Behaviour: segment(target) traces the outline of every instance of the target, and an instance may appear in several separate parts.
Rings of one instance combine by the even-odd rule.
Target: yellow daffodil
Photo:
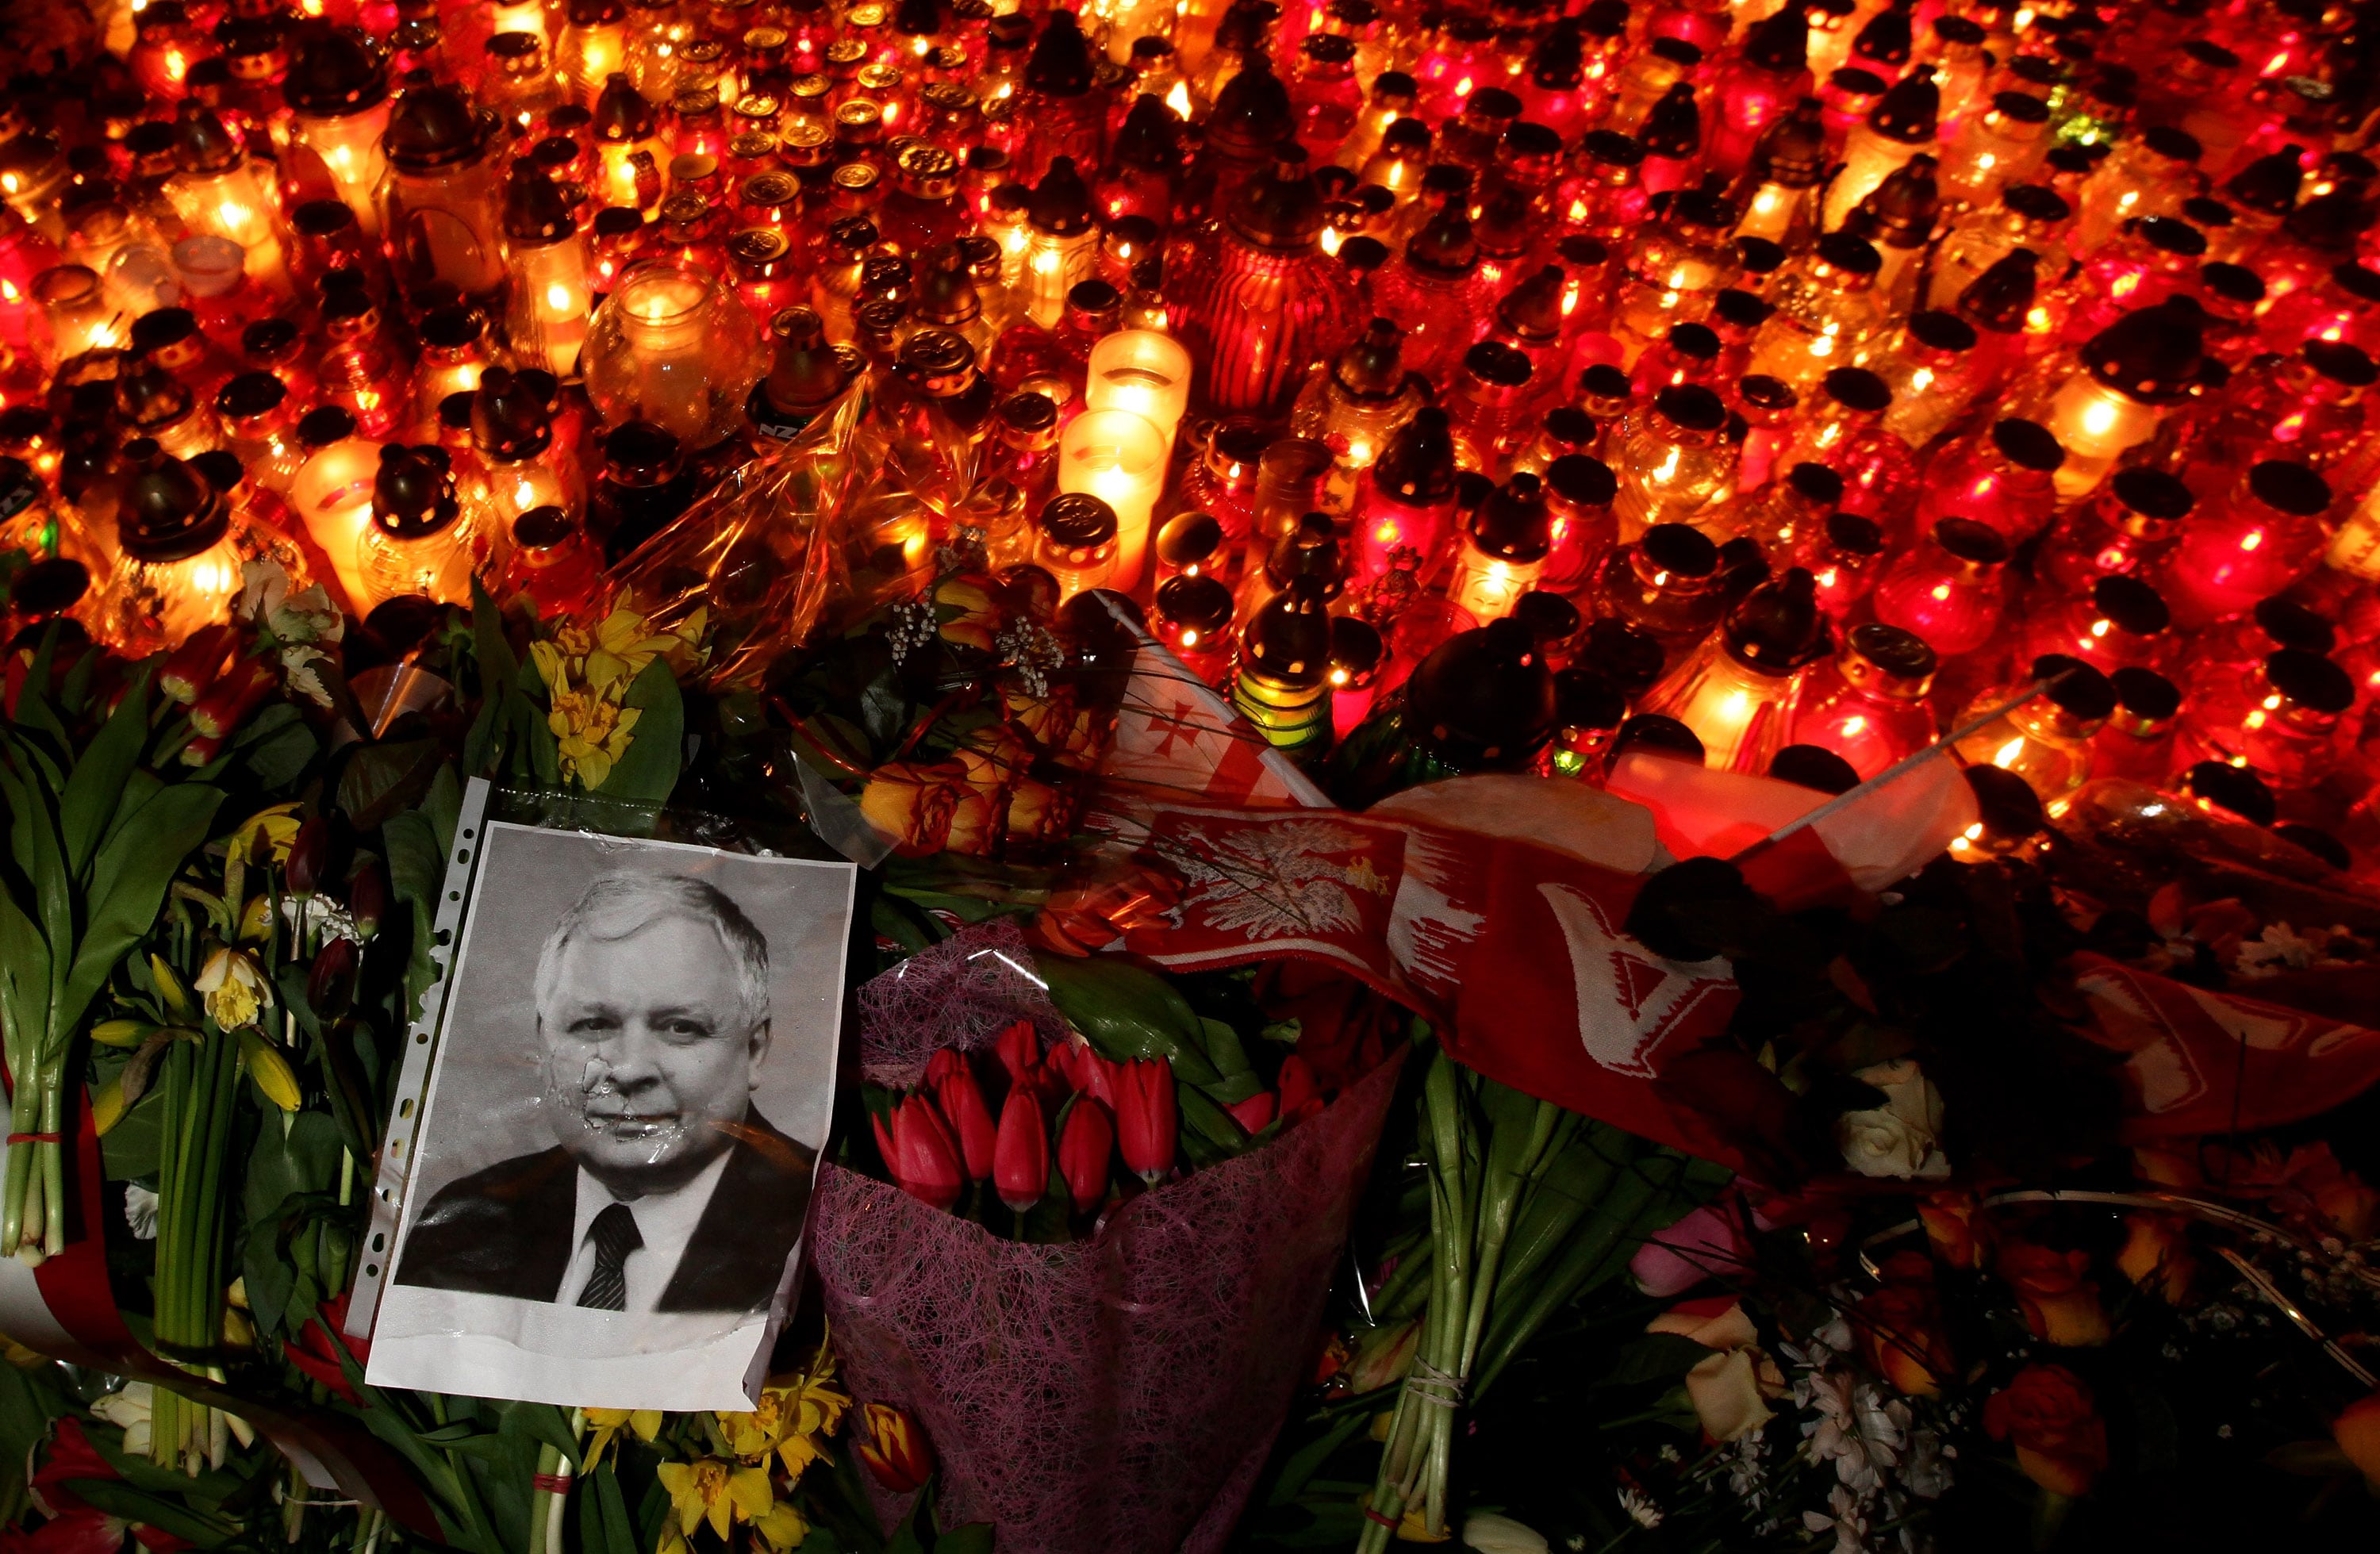
[[[292,802],[262,809],[243,821],[228,839],[231,855],[251,861],[259,860],[259,843],[269,849],[272,861],[285,864],[302,822],[297,813],[299,804]]]
[[[808,1537],[809,1524],[790,1503],[780,1501],[754,1520],[754,1526],[763,1542],[776,1554],[791,1554]]]
[[[625,1427],[640,1439],[650,1442],[655,1439],[663,1422],[663,1413],[656,1410],[628,1410],[603,1408],[587,1408],[584,1413],[593,1431],[586,1458],[589,1465],[600,1460],[621,1430]]]
[[[214,951],[192,986],[203,996],[207,1013],[222,1029],[230,1030],[253,1023],[262,1007],[273,1003],[272,990],[257,960],[245,951],[225,948]]]
[[[575,775],[588,790],[599,789],[631,743],[630,734],[641,715],[638,709],[624,709],[601,698],[577,692],[557,692],[553,693],[547,724],[558,742],[561,771],[565,778]]]
[[[270,935],[272,925],[272,905],[267,895],[260,894],[249,899],[243,909],[237,929],[237,937],[243,942],[250,943],[261,942]]]
[[[701,1458],[690,1463],[662,1463],[656,1471],[660,1482],[670,1497],[681,1534],[688,1536],[707,1520],[715,1534],[724,1540],[734,1523],[753,1521],[768,1512],[776,1502],[767,1469],[743,1466],[716,1458]]]
[[[192,1009],[187,993],[170,965],[153,952],[148,958],[152,985],[168,1015],[176,1020],[187,1021],[191,1017]]]
[[[763,1460],[772,1452],[782,1461],[790,1477],[797,1480],[809,1464],[825,1455],[819,1438],[835,1433],[851,1401],[833,1385],[832,1355],[823,1352],[808,1372],[773,1378],[764,1389],[757,1409],[748,1413],[722,1413],[716,1416],[722,1437],[731,1451],[747,1461]]]

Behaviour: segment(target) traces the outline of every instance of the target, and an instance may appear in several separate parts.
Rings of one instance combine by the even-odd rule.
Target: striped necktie
[[[577,1300],[579,1307],[617,1311],[625,1309],[625,1286],[624,1266],[626,1257],[643,1244],[632,1212],[625,1204],[613,1203],[600,1212],[589,1230],[597,1254],[595,1267]]]

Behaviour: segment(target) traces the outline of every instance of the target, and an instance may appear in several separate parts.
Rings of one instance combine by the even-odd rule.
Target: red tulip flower
[[[889,1172],[903,1190],[935,1208],[948,1211],[955,1203],[966,1180],[958,1147],[933,1104],[925,1096],[913,1094],[904,1099],[893,1111],[889,1131],[881,1118],[870,1118]]]
[[[355,941],[343,937],[330,940],[320,948],[309,970],[307,995],[309,1004],[319,1016],[334,1017],[345,1013],[349,1005],[358,957]]]
[[[1041,1081],[1042,1057],[1038,1033],[1030,1021],[1018,1021],[1004,1029],[995,1040],[995,1052],[1009,1074],[1012,1085],[1031,1087],[1038,1087]]]
[[[1318,1113],[1325,1104],[1312,1066],[1303,1058],[1293,1053],[1284,1060],[1280,1074],[1280,1114],[1286,1123],[1301,1121]]]
[[[1117,1074],[1117,1131],[1119,1147],[1127,1167],[1153,1185],[1172,1171],[1179,1129],[1172,1073],[1168,1059],[1136,1060],[1120,1066]]]
[[[1048,1138],[1040,1105],[1032,1090],[1021,1086],[1010,1089],[998,1126],[993,1176],[1000,1197],[1012,1210],[1021,1215],[1035,1206],[1047,1192],[1050,1172]]]
[[[968,1178],[978,1182],[993,1174],[995,1155],[995,1124],[979,1085],[970,1066],[961,1058],[955,1064],[946,1065],[941,1078],[935,1078],[930,1065],[928,1074],[941,1113],[955,1136]]]
[[[329,818],[318,814],[304,821],[293,840],[286,865],[286,875],[290,894],[300,901],[310,900],[322,889],[331,858],[333,838]]]
[[[894,1495],[911,1493],[923,1487],[934,1473],[934,1454],[920,1430],[905,1412],[889,1404],[871,1402],[863,1407],[868,1437],[857,1444],[858,1457],[886,1490]]]
[[[1059,1163],[1076,1213],[1087,1213],[1105,1197],[1114,1128],[1106,1106],[1087,1095],[1077,1098],[1069,1111],[1059,1143]]]
[[[1272,1092],[1260,1090],[1253,1096],[1226,1109],[1245,1133],[1253,1136],[1270,1123],[1276,1113],[1276,1097]]]
[[[367,942],[374,937],[388,913],[390,887],[386,875],[375,862],[358,871],[348,882],[350,914],[360,941]]]

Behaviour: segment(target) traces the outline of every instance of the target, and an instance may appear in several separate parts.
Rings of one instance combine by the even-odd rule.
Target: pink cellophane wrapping
[[[1012,1243],[861,1173],[821,1164],[809,1245],[837,1347],[859,1399],[900,1405],[921,1425],[941,1459],[942,1523],[993,1522],[1000,1548],[1059,1554],[1204,1554],[1222,1548],[1319,1343],[1325,1299],[1397,1080],[1395,1058],[1348,1087],[1323,1112],[1231,1162],[1196,1172],[1124,1204],[1089,1241],[1056,1246]],[[877,1027],[863,989],[862,1063],[873,1065],[880,1039],[906,1065],[915,1037]],[[899,1007],[913,1010],[934,968],[911,961]],[[994,956],[944,958],[940,974],[973,980]],[[1013,1017],[1030,1017],[1035,998],[1019,997]]]
[[[945,1048],[969,1052],[992,1046],[1002,1031],[1020,1019],[1033,1023],[1046,1049],[1066,1037],[1065,1020],[1030,977],[1033,955],[1014,919],[1000,918],[965,929],[864,984],[856,994],[861,1023],[861,1070],[866,1080],[905,1089],[919,1085],[933,1051]]]

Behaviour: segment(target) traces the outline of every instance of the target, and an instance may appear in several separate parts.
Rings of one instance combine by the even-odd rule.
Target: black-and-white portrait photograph
[[[850,864],[750,856],[701,847],[496,823],[488,827],[468,907],[368,1374],[375,1384],[596,1406],[685,1410],[748,1407],[790,1294],[797,1248],[832,1105],[843,973],[856,874]]]

